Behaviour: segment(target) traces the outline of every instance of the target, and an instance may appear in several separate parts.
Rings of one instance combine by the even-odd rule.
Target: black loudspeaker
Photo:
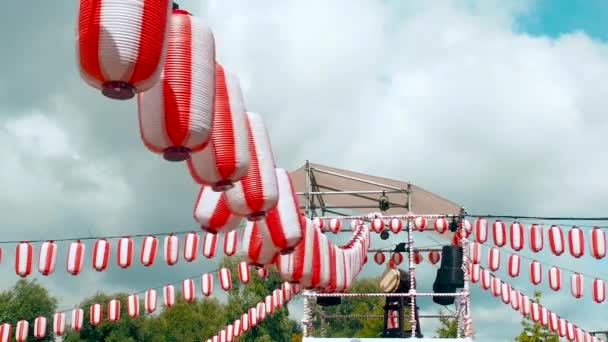
[[[439,284],[440,288],[460,288],[464,287],[464,273],[462,269],[463,255],[462,247],[458,246],[442,246],[442,252],[441,265],[437,277],[439,280]]]
[[[341,297],[317,297],[317,304],[321,306],[327,307],[328,306],[333,306],[340,305],[341,303]]]
[[[435,281],[433,285],[433,293],[456,293],[456,287],[445,285],[441,282],[442,276],[442,269],[438,269]],[[434,296],[432,301],[440,305],[452,305],[455,301],[455,297]]]

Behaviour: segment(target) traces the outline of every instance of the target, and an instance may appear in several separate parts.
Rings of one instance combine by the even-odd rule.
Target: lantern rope
[[[400,215],[382,215],[378,213],[373,213],[366,215],[352,215],[320,216],[316,217],[325,220],[337,219],[348,220],[355,220],[370,221],[376,218],[384,219],[386,220],[395,218],[400,219],[407,220],[414,219],[418,217],[421,217],[429,219],[446,218],[456,217],[459,215],[447,214],[420,214],[408,213]]]
[[[384,314],[323,314],[323,317],[331,319],[351,318],[360,319],[372,318],[373,319],[379,319],[384,318]],[[454,318],[457,316],[453,314],[422,314],[417,316],[420,318]]]
[[[55,242],[76,241],[83,241],[105,239],[132,238],[144,237],[151,236],[160,237],[158,236],[178,235],[182,235],[193,232],[198,232],[199,228],[194,229],[182,231],[163,232],[157,233],[135,234],[126,234],[107,236],[98,236],[76,237],[67,238],[51,239],[19,240],[8,240],[0,241],[0,244],[15,244],[23,242],[37,243],[51,241]]]
[[[510,286],[510,288],[515,290],[521,294],[527,296],[524,292],[513,286],[509,283],[499,277],[495,276],[490,270],[488,270],[491,276],[495,278],[498,278],[501,282],[506,284]],[[545,309],[546,307],[549,312],[550,313],[555,311],[549,309],[544,305],[540,304],[540,302],[533,299],[533,297],[528,296],[530,302],[533,302],[543,306]],[[588,331],[583,329],[577,324],[575,325],[580,329],[584,331],[582,332],[588,333]],[[505,305],[509,305],[501,300],[500,302],[504,304]],[[485,270],[487,269],[480,266],[481,270]],[[487,293],[487,289],[484,289],[485,293]],[[561,318],[564,318],[560,315],[557,315]],[[521,312],[521,309],[516,311]],[[478,285],[481,282],[477,282]],[[573,322],[567,321],[568,322],[572,323]],[[522,316],[526,316],[524,315],[522,314]]]
[[[486,215],[472,214],[466,213],[464,217],[479,218],[497,218],[518,220],[518,219],[522,220],[524,219],[529,220],[533,219],[537,220],[556,221],[608,221],[608,217],[563,217],[541,216],[537,216],[515,215]]]

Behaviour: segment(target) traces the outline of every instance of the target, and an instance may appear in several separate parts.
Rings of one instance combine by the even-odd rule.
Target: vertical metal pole
[[[416,331],[417,329],[416,314],[415,316],[416,308],[416,292],[415,269],[414,259],[413,254],[414,250],[413,245],[414,247],[413,230],[412,219],[408,218],[407,222],[408,240],[409,271],[410,283],[410,317],[411,333],[411,337],[417,337]],[[411,192],[411,185],[412,184],[408,183],[408,188],[407,199],[408,201],[407,206],[408,214],[412,213]]]
[[[459,337],[461,337],[463,333],[465,337],[470,337],[472,332],[470,327],[466,327],[471,324],[470,320],[471,314],[470,310],[469,273],[469,255],[468,240],[465,225],[465,210],[463,206],[460,211],[461,231],[460,229],[461,238],[459,243],[463,250],[463,255],[462,268],[464,275],[464,285],[461,298],[462,313],[460,317],[458,317],[459,321]]]
[[[310,296],[307,295],[308,291],[304,291],[303,303],[304,307],[302,320],[303,332],[304,337],[310,337],[312,332],[311,321],[311,313],[312,309]],[[311,174],[310,165],[307,159],[305,166],[306,173],[305,186],[306,186],[305,193],[305,213],[306,217],[311,217],[310,208],[311,207],[310,203],[311,199],[310,195],[311,189]]]

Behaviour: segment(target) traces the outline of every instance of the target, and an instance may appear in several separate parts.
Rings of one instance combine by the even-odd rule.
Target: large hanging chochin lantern
[[[150,89],[138,94],[138,107],[141,139],[151,152],[162,153],[165,160],[178,162],[189,159],[192,152],[201,151],[209,141],[213,117],[215,85],[215,46],[213,34],[208,26],[202,20],[192,16],[186,11],[174,8],[170,23],[167,54],[160,81]]]
[[[226,191],[226,195],[229,208],[235,214],[241,216],[246,216],[249,220],[254,221],[263,219],[268,211],[274,208],[277,204],[279,195],[277,179],[275,169],[275,163],[270,141],[267,131],[262,118],[260,115],[247,112],[247,122],[251,163],[247,173],[234,187]]]
[[[216,191],[225,191],[229,189],[247,173],[250,165],[250,156],[245,108],[243,96],[237,77],[227,72],[222,65],[216,62],[215,73],[215,101],[211,137],[208,145],[200,152],[193,154],[192,158],[188,160],[188,165],[191,176],[198,183],[202,185],[209,185]]]
[[[165,59],[172,1],[166,0],[135,0],[125,1],[107,0],[101,1],[81,0],[78,21],[77,53],[79,60],[79,67],[82,78],[90,85],[101,90],[104,95],[110,98],[124,100],[132,98],[135,94],[149,89],[158,82]]]

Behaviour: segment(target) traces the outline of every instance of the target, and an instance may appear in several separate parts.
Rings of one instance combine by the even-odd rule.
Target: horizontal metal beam
[[[380,194],[387,193],[385,194],[396,193],[407,193],[407,190],[361,190],[359,191],[331,191],[309,192],[297,192],[297,195],[341,195],[362,194]]]
[[[408,190],[380,183],[362,179],[360,178],[349,176],[329,171],[316,168],[311,168],[311,171],[315,172],[314,171],[334,176],[347,179],[356,181],[368,184],[382,187],[395,190],[402,190],[406,192],[408,191]]]
[[[379,209],[378,205],[374,206],[317,206],[313,209],[320,209],[318,210],[327,209],[375,209],[379,210]],[[392,205],[389,207],[394,208],[407,208],[407,206],[401,205]],[[300,209],[305,209],[305,206],[300,206]]]

